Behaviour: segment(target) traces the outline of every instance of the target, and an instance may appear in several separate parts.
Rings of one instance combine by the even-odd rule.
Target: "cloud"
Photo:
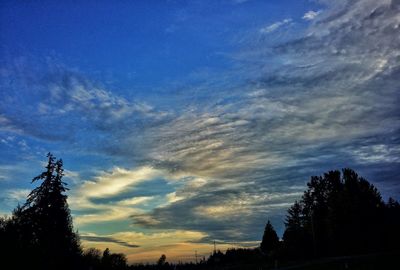
[[[268,34],[273,32],[285,25],[286,25],[292,22],[292,19],[284,19],[284,20],[277,22],[276,22],[265,27],[260,29],[260,33],[264,33]]]
[[[154,177],[160,176],[160,172],[149,167],[143,167],[137,170],[131,171],[116,167],[109,173],[103,173],[96,177],[95,181],[87,181],[81,186],[82,195],[86,197],[95,198],[97,197],[102,198],[112,196],[121,193],[134,186],[142,181],[150,180],[156,178]]]
[[[114,243],[130,248],[136,248],[140,246],[134,244],[130,244],[124,241],[118,240],[111,237],[103,236],[97,236],[85,235],[81,235],[80,238],[81,239],[85,241],[92,242],[106,242]]]
[[[0,114],[0,131],[5,132],[10,132],[18,134],[21,133],[21,129],[20,129],[14,125],[10,119],[5,116]],[[5,143],[5,141],[1,141],[4,143]]]
[[[302,19],[306,20],[308,21],[313,20],[322,12],[320,11],[313,11],[311,10],[307,12],[303,15]]]
[[[146,102],[130,100],[112,93],[100,84],[96,83],[76,72],[69,70],[61,65],[51,65],[45,64],[39,59],[33,59],[29,61],[25,61],[21,64],[16,60],[8,64],[13,72],[13,77],[8,76],[0,81],[1,85],[9,90],[1,93],[0,120],[3,124],[1,130],[11,132],[15,134],[33,137],[41,140],[63,142],[68,141],[72,143],[88,137],[91,131],[96,130],[103,136],[118,131],[124,135],[124,130],[119,130],[120,125],[133,126],[140,126],[144,120],[149,124],[161,121],[168,116],[168,112],[156,110]],[[46,123],[56,123],[61,120],[64,125],[59,125],[57,129],[45,129]],[[102,143],[95,140],[90,144],[95,146],[88,150],[98,150]],[[17,82],[10,85],[9,80]],[[11,105],[19,103],[18,108]],[[38,120],[32,123],[32,117]],[[29,98],[19,98],[22,96],[29,96]],[[23,106],[27,110],[20,110]]]
[[[172,185],[176,182],[183,181],[185,177],[179,174],[175,175],[171,174],[166,171],[149,167],[140,167],[130,170],[117,167],[108,172],[100,171],[90,180],[84,181],[80,183],[76,183],[75,189],[69,197],[69,204],[74,214],[74,222],[80,226],[91,224],[98,224],[107,223],[115,221],[125,221],[129,220],[131,215],[142,214],[149,205],[156,204],[167,204],[181,199],[178,196],[174,197],[170,191],[172,187],[167,187]],[[153,185],[159,185],[161,189],[157,190]]]
[[[25,174],[29,171],[29,167],[27,167],[32,165],[32,163],[26,162],[17,162],[19,163],[9,164],[5,163],[5,164],[0,165],[0,180],[3,180],[9,182],[13,181],[15,178],[15,172],[17,171],[21,174]]]
[[[76,224],[82,225],[94,223],[101,223],[129,219],[130,215],[143,212],[136,207],[153,199],[151,196],[129,197],[118,198],[122,194],[128,194],[134,190],[136,186],[143,182],[151,180],[161,175],[160,171],[148,167],[144,167],[133,170],[128,170],[116,167],[110,172],[99,172],[97,176],[91,181],[85,181],[76,187],[77,190],[70,196],[69,201],[72,209],[76,211],[86,211],[86,213],[75,216],[74,220]],[[94,200],[103,198],[104,202],[99,203]],[[108,198],[110,200],[104,200]]]
[[[350,147],[349,150],[354,158],[356,159],[358,163],[363,164],[371,164],[376,163],[374,164],[389,163],[400,163],[399,153],[400,155],[400,146],[398,145],[373,144],[359,147]]]
[[[4,189],[0,195],[0,212],[5,214],[10,215],[10,209],[11,209],[15,208],[17,204],[22,205],[26,202],[26,199],[29,194],[31,190],[22,188],[13,188],[9,189]],[[1,173],[0,175],[0,181],[1,179]]]
[[[135,225],[131,228],[142,227],[159,230],[194,230],[201,231],[207,234],[208,242],[212,239],[218,239],[222,241],[235,241],[239,245],[247,241],[258,239],[258,232],[251,229],[248,222],[261,213],[268,213],[272,214],[287,208],[291,204],[287,202],[298,198],[302,194],[298,192],[287,193],[276,191],[259,193],[250,182],[238,183],[236,179],[218,179],[188,176],[180,171],[172,172],[168,170],[163,170],[144,167],[131,170],[117,168],[107,173],[101,172],[91,181],[86,181],[79,185],[77,190],[70,196],[69,200],[74,216],[74,221],[77,226],[86,228],[89,224],[107,224],[118,221],[130,221]],[[155,177],[162,177],[172,184],[179,183],[174,192],[165,192],[155,196],[137,196],[142,193],[140,186],[153,179]],[[232,221],[245,216],[250,218],[234,225]],[[152,208],[145,210],[141,207],[150,203],[154,204]],[[263,226],[265,217],[261,217],[256,226]],[[150,187],[154,189],[154,183]]]
[[[6,193],[9,198],[16,201],[21,202],[25,201],[31,190],[27,189],[9,189]]]
[[[297,192],[287,193],[272,192],[260,194],[255,191],[239,191],[234,189],[223,191],[216,191],[211,187],[207,187],[195,192],[191,191],[191,196],[162,207],[156,208],[150,213],[141,214],[132,216],[135,224],[149,228],[160,229],[200,230],[208,234],[207,241],[217,240],[235,242],[240,246],[242,242],[251,241],[257,241],[260,236],[260,232],[253,229],[264,225],[268,216],[276,223],[281,222],[282,216],[278,216],[278,221],[275,215],[290,206],[288,202],[296,199],[302,194]]]
[[[91,209],[96,210],[92,213],[90,210],[88,214],[79,214],[74,216],[74,224],[78,226],[78,227],[90,224],[103,224],[103,225],[107,223],[128,220],[131,215],[141,213],[141,211],[137,209],[133,208],[125,207],[119,207],[115,205],[97,205]],[[73,212],[77,210],[79,211],[86,210],[85,206],[81,208],[78,206],[74,206]]]

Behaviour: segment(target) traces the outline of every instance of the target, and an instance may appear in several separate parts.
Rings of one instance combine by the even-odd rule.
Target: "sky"
[[[112,252],[124,252],[130,262],[155,262],[164,253],[169,261],[195,261],[194,252],[207,257],[213,249],[213,240],[221,250],[232,247],[254,247],[259,244],[267,219],[271,221],[280,236],[283,231],[286,211],[302,194],[310,177],[332,170],[351,167],[377,187],[386,201],[390,196],[400,200],[400,93],[400,1],[396,0],[278,0],[265,1],[249,0],[69,1],[0,1],[0,214],[8,215],[18,203],[24,203],[27,194],[35,187],[30,180],[43,171],[47,152],[64,160],[65,180],[69,184],[68,201],[73,216],[74,228],[79,230],[83,247],[110,248]]]

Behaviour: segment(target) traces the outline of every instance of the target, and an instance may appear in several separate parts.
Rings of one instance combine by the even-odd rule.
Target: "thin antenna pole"
[[[195,250],[195,254],[196,264],[198,264],[197,254],[197,250]]]

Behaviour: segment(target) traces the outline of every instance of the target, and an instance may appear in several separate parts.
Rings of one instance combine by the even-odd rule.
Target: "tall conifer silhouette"
[[[279,245],[279,239],[275,230],[269,220],[268,221],[265,228],[261,244],[260,245],[261,250],[268,255],[270,255],[271,252],[276,251]]]
[[[41,263],[45,267],[61,269],[69,269],[73,267],[77,264],[81,251],[77,234],[73,230],[72,220],[67,202],[66,187],[66,183],[62,181],[63,173],[63,163],[61,159],[56,161],[55,157],[49,152],[46,170],[31,180],[34,182],[42,180],[42,183],[29,194],[23,209],[25,216],[31,224],[33,229],[32,238],[33,245],[40,251]]]

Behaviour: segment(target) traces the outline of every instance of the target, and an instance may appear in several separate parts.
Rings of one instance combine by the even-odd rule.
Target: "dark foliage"
[[[119,253],[111,253],[107,247],[103,252],[103,254],[100,250],[93,248],[89,248],[83,253],[82,258],[82,262],[81,267],[82,269],[101,270],[121,270],[128,269],[126,255]]]
[[[22,207],[18,206],[14,211],[11,218],[5,221],[5,234],[6,236],[2,242],[4,249],[4,261],[16,267],[22,269],[28,266],[32,269],[71,269],[76,268],[79,264],[81,252],[78,236],[73,230],[72,221],[65,193],[66,189],[66,183],[62,181],[63,173],[63,165],[62,160],[56,160],[49,152],[46,170],[32,180],[32,182],[41,181],[40,185],[33,189],[29,195],[26,202]],[[21,255],[25,260],[19,260]]]
[[[261,244],[260,243],[260,248],[262,252],[268,256],[272,256],[274,252],[278,251],[279,243],[279,239],[275,230],[271,224],[269,220],[268,221],[265,228]]]
[[[166,256],[163,254],[162,254],[157,263],[158,266],[164,266],[166,263]]]
[[[382,251],[395,249],[399,242],[399,232],[400,224],[399,205],[395,200],[391,199],[385,204],[376,188],[366,180],[358,176],[352,169],[344,169],[341,173],[337,171],[332,171],[320,176],[312,177],[300,202],[296,202],[288,211],[286,222],[286,229],[283,236],[285,256],[293,259],[314,257],[348,255]]]
[[[308,258],[312,255],[308,251],[312,249],[312,242],[309,241],[312,237],[303,227],[304,222],[303,221],[302,208],[299,202],[296,201],[293,206],[289,209],[285,224],[286,225],[286,229],[283,235],[284,250],[285,254],[283,254],[284,258],[289,256],[293,259]]]

